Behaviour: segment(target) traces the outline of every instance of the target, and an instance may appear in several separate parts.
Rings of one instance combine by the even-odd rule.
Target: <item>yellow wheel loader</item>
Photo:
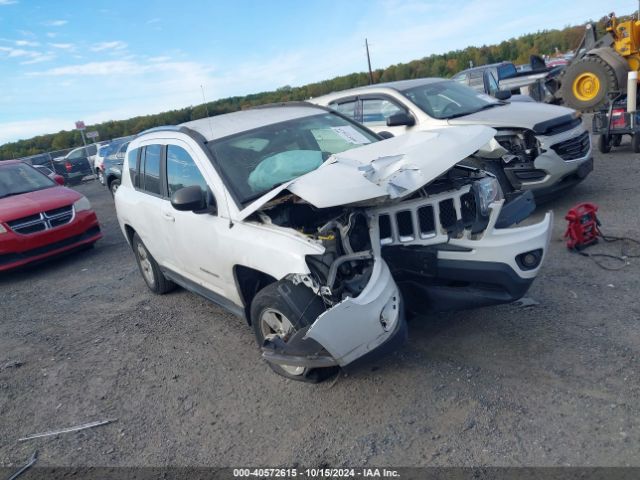
[[[596,39],[595,25],[587,24],[584,37],[576,51],[576,56],[566,68],[560,80],[561,86],[558,95],[567,106],[586,112],[595,111],[603,107],[609,100],[609,92],[617,91],[626,92],[628,71],[640,71],[640,17],[619,23],[615,14],[611,13],[608,18],[606,29],[607,33],[601,39]]]

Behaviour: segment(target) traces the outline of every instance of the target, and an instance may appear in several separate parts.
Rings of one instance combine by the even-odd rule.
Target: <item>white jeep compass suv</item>
[[[153,292],[163,294],[178,284],[247,319],[270,366],[279,374],[299,380],[316,381],[360,358],[389,350],[406,338],[405,312],[467,308],[513,301],[523,295],[538,273],[550,239],[551,212],[539,223],[518,227],[511,227],[531,213],[534,203],[530,192],[505,205],[496,179],[482,171],[456,164],[486,147],[496,131],[484,126],[459,127],[411,134],[383,141],[376,134],[330,109],[305,103],[263,107],[146,131],[130,142],[123,167],[122,183],[115,196],[118,220],[125,237],[132,247],[145,282]]]

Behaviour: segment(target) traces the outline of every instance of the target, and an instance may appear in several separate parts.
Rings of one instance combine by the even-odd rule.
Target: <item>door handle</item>
[[[164,211],[162,213],[162,217],[166,220],[168,221],[175,222],[175,218],[170,212]]]

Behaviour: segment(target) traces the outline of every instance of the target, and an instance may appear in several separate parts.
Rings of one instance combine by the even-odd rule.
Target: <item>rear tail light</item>
[[[65,170],[66,168],[67,172],[71,172],[72,168],[73,168],[71,163],[68,161],[66,161],[65,166]]]
[[[625,119],[624,114],[625,110],[623,109],[613,109],[611,117],[611,127],[618,128],[624,128],[625,126]]]

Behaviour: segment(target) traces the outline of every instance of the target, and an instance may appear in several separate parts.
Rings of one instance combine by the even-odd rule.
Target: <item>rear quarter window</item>
[[[132,185],[135,187],[139,187],[138,164],[138,156],[140,149],[136,148],[128,152],[127,159],[129,173]]]

